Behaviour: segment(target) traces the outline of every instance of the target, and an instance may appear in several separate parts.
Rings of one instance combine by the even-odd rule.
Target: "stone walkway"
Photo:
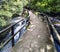
[[[27,30],[27,31],[19,41],[12,49],[11,52],[54,52],[53,44],[52,43],[50,39],[50,35],[46,26],[41,20],[42,20],[40,16],[40,18],[38,17],[30,11],[29,10],[30,17],[30,21],[31,23],[28,29]]]

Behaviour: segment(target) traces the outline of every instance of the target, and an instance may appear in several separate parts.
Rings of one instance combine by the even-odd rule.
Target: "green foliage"
[[[23,6],[26,6],[28,4],[28,0],[21,0],[23,4]]]
[[[2,18],[0,18],[0,28],[4,26],[6,26],[6,21]]]
[[[0,27],[3,26],[7,25],[6,22],[7,21],[13,18],[12,16],[15,14],[21,15],[23,10],[23,7],[27,4],[27,0],[0,0]]]
[[[27,10],[24,10],[24,12],[22,16],[26,18],[28,18],[29,14]]]
[[[57,13],[55,12],[60,12],[60,0],[30,0],[30,3],[27,5],[32,9],[34,9],[41,12],[52,12]]]
[[[7,20],[13,17],[11,17],[12,15],[12,13],[8,11],[0,10],[0,18],[4,17],[5,20]]]

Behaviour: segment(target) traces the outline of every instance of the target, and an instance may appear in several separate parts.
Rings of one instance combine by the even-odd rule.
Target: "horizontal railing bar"
[[[4,32],[13,26],[14,26],[18,23],[24,19],[21,19],[21,20],[14,24],[12,24],[6,28],[0,31],[0,34]]]
[[[20,30],[17,31],[14,35],[15,35],[26,25],[22,26]]]
[[[6,28],[0,31],[0,34],[4,32],[12,27],[12,25],[11,25]]]
[[[22,29],[25,25],[21,27],[21,29],[16,32],[13,36],[9,37],[9,39],[4,42],[6,43],[3,43],[0,47],[1,50],[13,37]]]
[[[56,34],[56,37],[60,43],[60,38],[59,34],[52,23],[50,19],[48,18],[49,21],[52,28]]]
[[[0,47],[1,50],[13,37],[12,35],[10,38],[9,36],[9,39],[4,42]]]
[[[60,43],[60,35],[59,34],[52,23],[50,19],[50,17],[47,17],[49,16],[43,13],[42,15],[46,16],[47,18],[48,25],[51,25],[51,26],[53,30],[56,34],[56,37]],[[49,24],[49,23],[50,23],[51,24]]]

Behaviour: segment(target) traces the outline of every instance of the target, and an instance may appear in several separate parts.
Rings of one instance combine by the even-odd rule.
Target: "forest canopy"
[[[56,13],[60,12],[60,0],[30,0],[30,3],[28,5],[29,8],[42,12],[52,12]]]
[[[16,14],[21,15],[23,10],[23,8],[24,6],[30,9],[32,9],[39,12],[49,12],[47,13],[51,12],[56,13],[60,13],[60,0],[0,0],[0,27],[6,26],[8,23],[7,21],[13,18],[14,18],[14,14]]]
[[[4,26],[8,25],[8,22],[6,22],[14,17],[13,15],[16,14],[21,15],[23,10],[23,7],[27,4],[27,0],[0,0],[0,28],[2,28]],[[13,17],[12,18],[12,16],[13,16]]]

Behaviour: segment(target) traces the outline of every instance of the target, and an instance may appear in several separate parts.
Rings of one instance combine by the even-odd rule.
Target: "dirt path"
[[[13,48],[11,52],[54,52],[53,46],[50,40],[50,35],[46,26],[41,20],[41,18],[39,18],[30,11],[29,10],[31,24],[28,29],[27,31],[19,41]]]

